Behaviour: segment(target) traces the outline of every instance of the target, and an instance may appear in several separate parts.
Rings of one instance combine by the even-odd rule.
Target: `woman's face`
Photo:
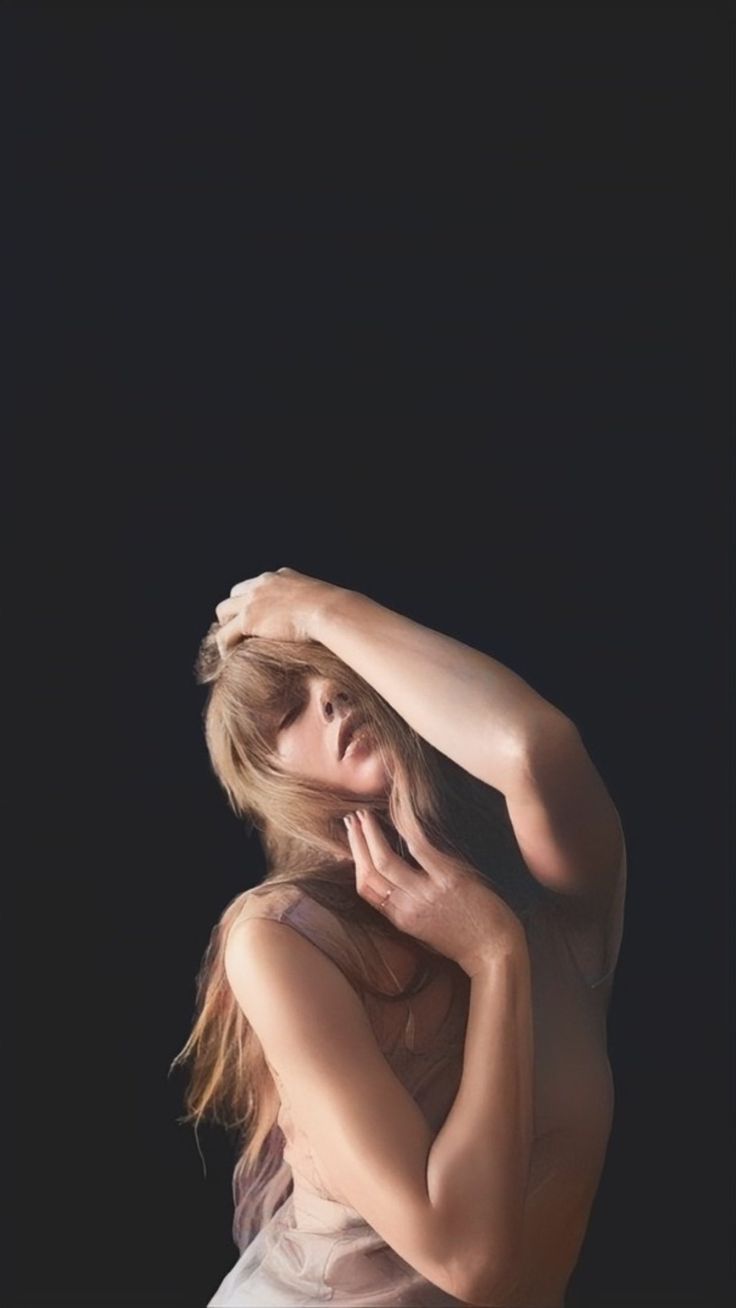
[[[285,771],[337,788],[349,790],[359,796],[387,792],[388,780],[381,758],[370,737],[368,728],[362,736],[356,729],[343,754],[344,734],[341,729],[353,719],[359,723],[361,718],[360,710],[351,704],[344,692],[335,692],[332,683],[323,676],[316,675],[307,680],[304,702],[285,716],[277,730],[276,752]]]

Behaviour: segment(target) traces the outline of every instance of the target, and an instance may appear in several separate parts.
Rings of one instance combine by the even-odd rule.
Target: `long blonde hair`
[[[395,825],[410,810],[434,846],[469,861],[523,920],[541,897],[538,885],[524,865],[501,793],[474,778],[426,742],[371,685],[319,641],[280,641],[257,637],[243,640],[222,658],[215,640],[220,627],[214,622],[200,645],[195,664],[196,681],[210,687],[202,714],[209,760],[234,812],[259,833],[268,866],[261,884],[295,885],[349,924],[361,963],[344,967],[355,990],[397,1003],[418,992],[443,966],[457,966],[399,929],[357,893],[351,853],[342,817],[356,807],[356,795],[284,771],[275,753],[275,730],[285,713],[303,701],[309,678],[320,675],[345,694],[369,723],[389,781],[384,792],[360,796],[360,806],[373,810],[393,848],[412,864]],[[169,1067],[191,1060],[182,1124],[209,1119],[237,1133],[239,1155],[233,1172],[233,1239],[241,1252],[289,1193],[292,1179],[282,1160],[283,1136],[278,1126],[279,1097],[259,1041],[232,993],[224,968],[225,942],[244,905],[246,890],[228,903],[211,932],[197,976],[195,1019],[188,1039]],[[404,991],[382,989],[371,934],[391,936],[412,948],[418,963],[413,977]]]

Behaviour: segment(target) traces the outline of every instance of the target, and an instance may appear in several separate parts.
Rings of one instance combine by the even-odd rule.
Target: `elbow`
[[[481,1274],[463,1284],[459,1297],[467,1304],[483,1308],[504,1308],[517,1304],[521,1280],[521,1270],[518,1262],[503,1264],[485,1268]]]
[[[500,1281],[495,1278],[491,1281],[472,1285],[464,1289],[460,1301],[475,1308],[518,1308],[518,1293],[515,1289],[516,1282]]]
[[[527,765],[533,763],[538,754],[548,748],[550,738],[567,737],[579,734],[579,729],[573,720],[560,709],[550,702],[545,702],[538,711],[531,715],[522,737],[522,751]]]
[[[504,747],[500,745],[498,729],[491,726],[486,737],[492,755],[490,761],[486,755],[486,767],[482,779],[507,795],[511,795],[520,788],[525,789],[528,782],[536,776],[541,761],[549,757],[550,751],[579,733],[574,721],[548,701],[544,701],[532,708],[507,738]]]

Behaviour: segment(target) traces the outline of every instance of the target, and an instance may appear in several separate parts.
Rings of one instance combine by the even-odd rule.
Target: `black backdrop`
[[[9,986],[14,997],[13,1108],[5,1127],[13,1153],[13,1305],[203,1305],[237,1255],[229,1237],[231,1148],[218,1129],[201,1131],[206,1178],[190,1127],[179,1126],[184,1081],[166,1069],[190,1030],[196,967],[224,903],[262,874],[260,850],[231,815],[207,765],[191,663],[216,604],[236,581],[282,565],[350,587],[500,657],[576,720],[623,816],[630,856],[628,919],[609,1025],[618,1107],[604,1175],[568,1307],[726,1303],[727,1110],[726,685],[726,151],[728,27],[718,10],[693,6],[272,5],[4,7],[13,327],[8,375],[18,402],[22,478],[13,572],[24,618],[11,614],[6,701],[21,725],[14,810],[23,811]]]

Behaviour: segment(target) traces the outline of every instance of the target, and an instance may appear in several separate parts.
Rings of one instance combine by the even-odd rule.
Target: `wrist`
[[[321,643],[328,644],[327,636],[331,625],[339,619],[350,597],[356,593],[347,588],[327,583],[319,592],[308,616],[307,623],[307,630],[308,638]]]
[[[459,961],[462,968],[471,979],[476,976],[495,973],[502,969],[525,968],[529,967],[529,951],[524,930],[520,924],[518,930],[510,928],[494,935],[493,942],[472,956]]]

